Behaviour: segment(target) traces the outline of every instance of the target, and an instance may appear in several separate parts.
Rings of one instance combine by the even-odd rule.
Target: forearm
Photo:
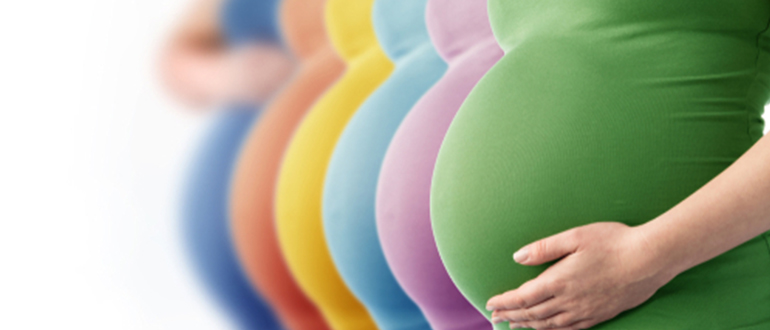
[[[723,253],[757,236],[770,229],[770,138],[764,137],[728,168],[696,192],[661,216],[638,227],[646,238],[658,259],[661,270],[673,276]]]
[[[224,84],[226,71],[226,51],[219,20],[219,14],[222,0],[197,0],[183,18],[172,34],[163,52],[161,66],[164,83],[171,93],[180,100],[194,106],[209,106],[221,99],[225,88]]]
[[[192,107],[207,107],[222,100],[224,92],[225,70],[225,61],[224,54],[211,51],[195,51],[188,49],[183,45],[173,46],[166,52],[163,65],[163,73],[165,84],[171,93],[179,100]]]

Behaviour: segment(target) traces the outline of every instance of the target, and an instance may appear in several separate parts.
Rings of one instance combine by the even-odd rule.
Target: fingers
[[[536,265],[555,260],[576,251],[578,247],[579,241],[578,233],[580,228],[574,228],[529,244],[517,251],[513,256],[515,261],[523,265]]]
[[[558,288],[554,287],[551,282],[538,277],[523,284],[517,289],[495,296],[488,301],[486,307],[488,311],[499,310],[504,310],[523,309],[531,307],[551,298],[556,294],[560,292]]]
[[[561,305],[557,302],[556,302],[554,297],[530,308],[509,310],[497,310],[492,313],[492,323],[511,322],[522,322],[530,320],[538,320],[547,319],[556,315],[564,311]]]
[[[595,325],[594,321],[590,320],[582,320],[569,325],[564,327],[550,328],[542,328],[537,330],[575,330],[590,329],[594,325]],[[520,325],[520,328],[531,328],[530,326],[526,325]],[[511,329],[515,329],[514,325],[511,325]]]
[[[510,322],[510,329],[523,328],[528,328],[540,330],[566,330],[587,329],[590,323],[586,320],[579,320],[574,314],[566,312],[561,312],[549,317],[541,320]]]

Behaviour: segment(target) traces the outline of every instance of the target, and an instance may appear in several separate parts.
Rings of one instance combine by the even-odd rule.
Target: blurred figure
[[[293,72],[294,62],[275,41],[277,33],[275,10],[263,8],[275,6],[276,0],[198,0],[187,15],[183,18],[164,51],[162,66],[163,79],[170,93],[189,106],[197,108],[209,108],[215,105],[239,104],[256,105],[262,104],[280,87],[282,82]]]
[[[376,197],[377,232],[386,258],[395,276],[406,292],[422,309],[434,330],[491,330],[492,326],[485,316],[473,307],[455,286],[443,265],[433,236],[429,205],[430,189],[434,166],[444,137],[456,113],[475,85],[504,54],[494,37],[488,17],[487,0],[428,0],[426,19],[431,38],[439,52],[449,65],[448,71],[420,100],[404,119],[390,143],[380,171]]]
[[[231,229],[238,257],[251,282],[270,304],[284,326],[289,330],[327,330],[325,320],[316,306],[305,294],[294,279],[283,257],[276,234],[274,211],[274,192],[282,158],[295,130],[317,99],[341,76],[345,69],[344,63],[333,47],[326,33],[324,18],[326,0],[283,0],[280,8],[281,28],[284,41],[299,60],[297,72],[263,112],[259,123],[252,128],[241,149],[232,180],[230,197]]]
[[[277,330],[281,328],[271,309],[251,287],[237,261],[229,231],[229,221],[227,209],[229,185],[234,163],[244,138],[258,116],[258,105],[267,100],[283,83],[293,71],[293,62],[279,42],[276,20],[277,0],[205,0],[197,3],[190,14],[185,18],[166,49],[163,70],[169,88],[181,101],[196,107],[225,106],[214,120],[193,160],[184,192],[182,216],[185,243],[195,269],[210,293],[241,329]]]
[[[395,65],[394,71],[363,103],[348,122],[337,142],[328,165],[324,182],[322,198],[322,210],[323,228],[333,260],[346,284],[368,309],[382,330],[431,330],[430,326],[421,310],[404,291],[394,276],[385,258],[377,235],[375,208],[377,181],[382,161],[392,138],[403,119],[426,91],[441,78],[447,67],[431,43],[425,20],[427,0],[376,0],[372,12],[374,29],[380,46]]]
[[[341,277],[331,257],[323,231],[321,213],[323,183],[328,163],[338,138],[350,118],[372,92],[386,79],[393,69],[393,65],[378,44],[371,19],[374,0],[329,0],[326,5],[326,27],[333,45],[346,64],[346,71],[338,81],[314,104],[297,128],[285,152],[276,184],[275,206],[275,218],[279,244],[289,269],[302,289],[321,310],[333,330],[375,330],[377,327],[367,310],[349,289]]]

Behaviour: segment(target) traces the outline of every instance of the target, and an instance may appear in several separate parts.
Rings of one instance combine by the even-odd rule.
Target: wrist
[[[660,217],[644,224],[634,227],[640,242],[644,249],[648,261],[647,266],[652,272],[653,276],[659,279],[662,285],[666,283],[689,268],[688,261],[683,259],[686,254],[676,253],[681,251],[677,245],[678,241],[675,237],[675,232],[669,228],[662,226],[663,222]]]

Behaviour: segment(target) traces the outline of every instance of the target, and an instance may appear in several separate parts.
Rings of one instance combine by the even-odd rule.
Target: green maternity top
[[[492,296],[516,288],[552,264],[534,267],[518,265],[512,259],[512,253],[524,245],[571,228],[598,221],[617,221],[632,225],[639,225],[667,211],[728,167],[761,137],[764,124],[761,117],[770,89],[770,39],[767,32],[770,21],[770,0],[536,0],[489,0],[489,13],[495,35],[506,54],[473,90],[455,118],[442,145],[433,178],[431,197],[432,225],[442,260],[456,285],[473,304],[489,316],[483,305]],[[677,276],[643,304],[597,326],[591,330],[685,330],[770,329],[770,231]],[[508,329],[504,322],[495,329]]]

